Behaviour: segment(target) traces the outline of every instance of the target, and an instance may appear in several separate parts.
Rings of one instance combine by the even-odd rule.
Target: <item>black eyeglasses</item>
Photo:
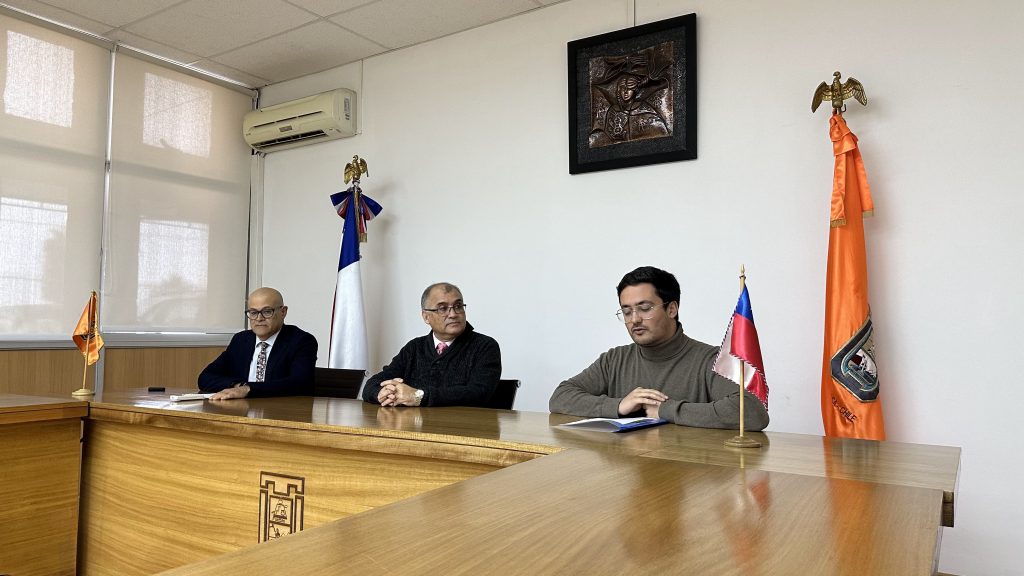
[[[254,309],[249,309],[245,310],[245,314],[249,319],[254,320],[261,316],[265,319],[268,319],[274,316],[277,310],[283,308],[283,306],[279,306],[281,307],[266,308],[258,310]]]
[[[445,304],[441,304],[432,309],[426,308],[422,310],[436,313],[442,316],[446,316],[451,311],[458,315],[465,312],[466,304],[462,303],[457,303],[450,306]]]

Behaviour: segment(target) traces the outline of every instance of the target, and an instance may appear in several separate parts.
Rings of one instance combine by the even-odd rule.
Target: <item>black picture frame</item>
[[[696,14],[690,14],[573,41],[567,44],[568,71],[569,143],[569,173],[574,174],[693,159],[697,159],[697,135]]]

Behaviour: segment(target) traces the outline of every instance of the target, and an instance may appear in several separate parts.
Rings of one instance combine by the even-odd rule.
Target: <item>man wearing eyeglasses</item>
[[[314,336],[292,325],[283,324],[288,310],[280,292],[272,288],[259,288],[249,295],[245,312],[252,329],[235,334],[225,351],[206,367],[197,379],[200,391],[215,393],[211,400],[219,400],[263,396],[295,396],[312,395],[314,370],[318,345]]]
[[[427,287],[421,297],[421,317],[431,328],[431,333],[409,341],[382,371],[368,380],[362,394],[365,401],[387,406],[485,406],[497,387],[501,372],[500,350],[497,342],[492,338],[475,331],[466,318],[466,308],[461,291],[454,284],[438,283]]]
[[[619,309],[615,314],[625,326],[634,344],[613,348],[603,354],[587,369],[557,386],[549,401],[550,411],[578,416],[612,418],[646,416],[665,419],[680,425],[709,428],[739,428],[739,385],[711,371],[719,348],[688,338],[678,320],[680,289],[677,280],[671,273],[652,267],[640,267],[626,274],[618,285]],[[763,430],[769,423],[767,410],[758,398],[749,392],[744,392],[746,430]]]

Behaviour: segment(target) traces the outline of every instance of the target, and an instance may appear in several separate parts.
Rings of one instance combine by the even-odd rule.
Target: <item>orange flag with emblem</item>
[[[868,287],[863,218],[873,213],[873,204],[856,136],[851,132],[841,114],[834,113],[830,120],[830,133],[835,159],[834,177],[831,207],[825,305],[824,347],[821,392],[822,417],[826,436],[885,440],[885,431],[874,351],[873,329],[868,298]]]
[[[98,330],[97,322],[98,314],[98,300],[96,292],[93,292],[73,332],[72,339],[85,358],[87,365],[91,365],[98,361],[100,349],[104,346],[104,342]]]

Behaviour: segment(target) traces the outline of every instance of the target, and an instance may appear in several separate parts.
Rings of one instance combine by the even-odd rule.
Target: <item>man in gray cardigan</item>
[[[615,314],[623,321],[634,344],[609,349],[581,373],[560,383],[550,398],[549,407],[552,412],[588,417],[618,418],[628,416],[660,417],[681,425],[710,428],[739,428],[740,391],[737,384],[713,372],[712,368],[719,348],[692,339],[685,335],[678,319],[680,292],[679,283],[671,273],[650,266],[638,268],[625,275],[617,286],[620,310]],[[769,421],[767,410],[758,398],[749,392],[744,392],[745,410],[745,429],[755,431],[764,429]]]
[[[467,321],[466,308],[461,291],[452,284],[444,282],[427,286],[420,299],[422,319],[431,327],[431,332],[412,340],[403,347],[388,366],[368,380],[362,392],[364,401],[387,406],[487,406],[498,385],[502,369],[499,344],[492,338],[475,331]]]

